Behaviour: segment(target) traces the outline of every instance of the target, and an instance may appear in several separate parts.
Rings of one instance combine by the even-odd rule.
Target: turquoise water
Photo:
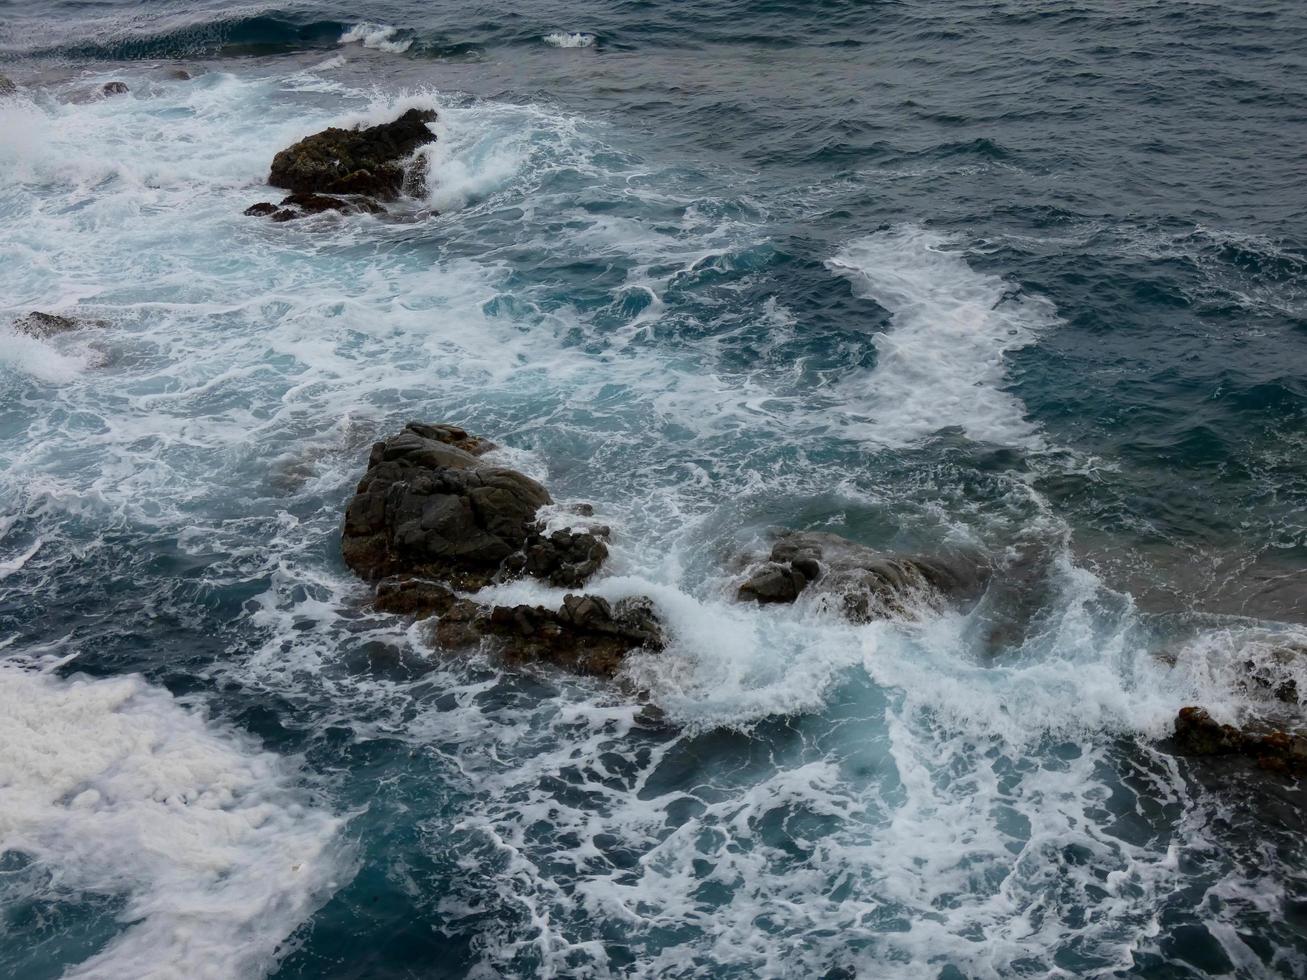
[[[0,3],[0,70],[24,87],[0,111],[0,735],[0,974],[18,977],[724,977],[1297,976],[1307,972],[1307,867],[1296,784],[1174,756],[1166,736],[1182,704],[1242,722],[1272,710],[1239,683],[1239,665],[1277,639],[1306,634],[1307,235],[1301,189],[1306,18],[1295,4],[925,3],[791,3],[373,4],[367,20],[332,4],[42,3]],[[668,651],[630,663],[639,700],[608,684],[441,655],[410,622],[374,613],[339,557],[340,518],[372,442],[412,419],[456,422],[503,444],[503,460],[545,481],[560,502],[590,502],[615,535],[600,595],[651,595],[672,637]],[[752,608],[731,601],[738,559],[778,527],[832,530],[888,551],[981,551],[1000,569],[978,610],[854,627],[809,606]],[[373,217],[272,224],[246,218],[276,150],[324,126],[383,120],[414,104],[439,110],[430,197]],[[7,327],[29,309],[78,313],[105,325],[39,342]],[[524,582],[495,589],[496,600],[557,602],[561,593]],[[90,98],[108,80],[126,81],[128,96]]]

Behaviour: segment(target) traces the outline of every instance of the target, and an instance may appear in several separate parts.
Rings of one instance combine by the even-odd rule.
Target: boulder
[[[755,567],[736,592],[739,600],[763,603],[791,603],[805,590],[816,594],[855,623],[909,615],[921,608],[942,608],[951,602],[978,598],[988,581],[988,570],[978,562],[947,563],[934,559],[886,555],[833,534],[818,532],[785,532],[776,543],[766,561]]]
[[[630,597],[611,604],[601,597],[569,594],[557,610],[529,605],[482,607],[469,600],[457,601],[437,623],[435,639],[445,649],[458,649],[489,640],[498,654],[512,660],[550,663],[583,674],[611,677],[617,673],[627,655],[635,650],[660,651],[666,640],[653,611],[652,603],[645,597]]]
[[[129,89],[125,82],[118,81],[112,81],[102,85],[101,94],[105,96],[111,96],[129,93]]]
[[[15,83],[5,75],[0,74],[0,98],[15,94],[17,90]]]
[[[463,590],[479,589],[495,580],[524,573],[574,588],[595,571],[608,551],[592,532],[557,532],[545,538],[536,517],[539,508],[553,502],[544,486],[515,470],[490,464],[479,458],[493,445],[456,427],[411,423],[401,433],[373,447],[367,471],[347,509],[342,545],[345,561],[356,573],[371,581],[399,574],[433,579]]]
[[[34,311],[14,322],[14,328],[18,332],[37,339],[46,339],[52,336],[78,329],[83,325],[81,321],[73,318]]]
[[[383,200],[393,200],[406,190],[417,193],[425,182],[420,165],[406,167],[405,163],[420,147],[437,139],[427,125],[437,117],[433,110],[410,109],[394,121],[366,128],[349,130],[332,127],[302,140],[277,154],[272,164],[268,183],[299,193],[360,194]]]
[[[187,70],[183,68],[171,68],[166,73],[166,77],[172,80],[184,81],[193,79],[192,74]]]
[[[1175,721],[1175,742],[1183,753],[1200,756],[1241,756],[1251,759],[1260,768],[1284,774],[1300,775],[1307,772],[1307,738],[1274,729],[1259,730],[1253,727],[1240,728],[1216,722],[1204,708],[1197,706],[1181,708]]]

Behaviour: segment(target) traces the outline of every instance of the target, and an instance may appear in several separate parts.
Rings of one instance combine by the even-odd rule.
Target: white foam
[[[597,37],[591,33],[580,32],[555,31],[543,36],[542,40],[549,45],[562,48],[582,48],[594,46]]]
[[[290,788],[290,774],[281,761],[232,733],[207,726],[202,716],[136,677],[64,680],[10,661],[0,663],[0,850],[27,854],[49,874],[46,898],[74,901],[83,892],[126,897],[125,929],[93,957],[64,974],[101,980],[175,977],[236,978],[263,974],[275,964],[281,944],[338,885],[345,868],[333,849],[341,821],[327,813],[304,805]]]
[[[865,439],[905,447],[947,427],[960,427],[973,439],[1003,444],[1036,447],[1043,443],[1022,402],[1006,390],[1004,353],[1029,345],[1058,320],[1052,305],[1044,299],[1018,294],[1013,285],[998,276],[975,272],[947,236],[913,225],[905,225],[852,242],[826,263],[829,268],[851,280],[856,295],[872,299],[891,313],[891,330],[876,335],[877,365],[870,375],[842,385],[851,410],[868,421],[860,430]]]
[[[339,40],[339,44],[361,43],[363,47],[393,53],[402,53],[408,50],[413,43],[412,39],[394,40],[400,32],[398,28],[388,25],[364,22],[353,26],[343,33]]]

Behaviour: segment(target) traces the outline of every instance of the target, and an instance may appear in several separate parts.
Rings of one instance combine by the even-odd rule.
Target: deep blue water
[[[0,975],[19,977],[1251,977],[1307,975],[1307,859],[1296,783],[1175,755],[1167,737],[1179,706],[1204,703],[1223,721],[1302,724],[1304,704],[1267,703],[1240,671],[1307,630],[1307,9],[1291,0],[1050,0],[373,3],[81,2],[0,0],[0,68],[21,90],[0,102],[0,869]],[[503,444],[506,461],[542,478],[560,501],[589,501],[615,532],[602,595],[651,595],[673,638],[669,651],[631,664],[643,700],[609,684],[441,654],[412,623],[375,613],[339,557],[340,520],[371,443],[411,419],[456,422]],[[752,608],[731,601],[738,559],[776,527],[832,530],[888,551],[981,551],[1001,570],[978,610],[853,627],[809,606]],[[398,221],[329,218],[280,226],[245,218],[277,149],[326,125],[388,118],[413,103],[439,109],[430,199],[404,204]],[[30,309],[76,313],[104,324],[44,342],[16,335],[7,324]],[[549,588],[516,584],[497,598],[557,602]],[[126,81],[127,96],[95,97],[108,80]]]

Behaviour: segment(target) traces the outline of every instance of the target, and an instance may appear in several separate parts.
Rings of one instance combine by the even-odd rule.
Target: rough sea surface
[[[1167,739],[1178,707],[1201,703],[1222,721],[1243,722],[1272,710],[1242,680],[1242,665],[1307,628],[1307,8],[1298,0],[612,0],[370,3],[0,0],[0,70],[21,87],[0,108],[0,976],[18,978],[832,977],[1299,977],[1307,975],[1307,847],[1298,785],[1240,764],[1185,759]],[[458,423],[503,445],[501,459],[544,480],[561,502],[589,501],[613,531],[613,555],[594,592],[653,597],[673,639],[667,652],[630,663],[626,687],[439,652],[409,620],[374,612],[339,556],[341,517],[372,443],[412,420]],[[810,604],[759,608],[734,602],[735,558],[779,527],[833,531],[891,552],[982,552],[1000,569],[978,609],[855,627]],[[411,105],[439,110],[430,195],[382,218],[325,216],[281,225],[246,217],[277,150],[325,125],[387,120]],[[104,322],[44,341],[17,334],[9,324],[32,308]],[[519,582],[497,598],[558,603],[562,592]]]

